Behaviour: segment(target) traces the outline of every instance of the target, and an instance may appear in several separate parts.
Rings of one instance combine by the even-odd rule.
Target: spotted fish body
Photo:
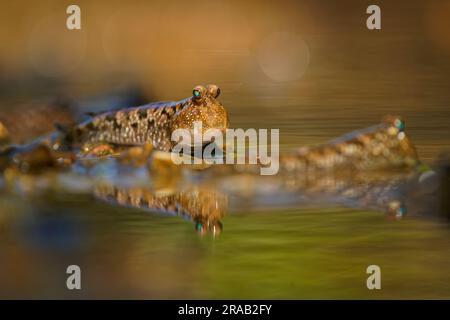
[[[125,145],[137,145],[152,144],[154,148],[163,151],[170,151],[173,145],[171,135],[174,129],[192,129],[195,121],[201,121],[203,130],[207,130],[211,128],[225,130],[228,125],[228,116],[223,106],[216,99],[220,92],[216,85],[210,85],[206,87],[200,86],[194,87],[194,96],[177,102],[159,102],[137,107],[102,113],[78,125],[71,131],[69,139],[72,146],[82,148],[93,145],[102,144]]]
[[[189,103],[189,98],[183,101],[152,104],[144,106],[109,112],[99,115],[77,126],[75,130],[75,143],[79,145],[106,143],[121,145],[142,145],[150,143],[156,148],[165,151],[171,150],[171,144],[170,140],[171,132],[171,124],[177,113],[181,110]]]
[[[380,124],[361,130],[351,132],[321,145],[300,148],[291,153],[281,154],[278,162],[280,174],[286,174],[287,179],[294,173],[298,179],[300,176],[315,176],[323,174],[349,173],[361,171],[396,170],[411,170],[421,164],[415,147],[405,132],[405,123],[400,117],[388,116]],[[255,164],[238,164],[226,167],[218,168],[215,172],[219,174],[248,173],[253,174],[260,174],[260,167],[268,165],[259,162]]]
[[[309,148],[301,148],[292,154],[280,157],[280,168],[286,171],[324,170],[339,170],[343,169],[356,170],[370,170],[404,168],[412,168],[419,163],[417,152],[412,142],[406,134],[404,122],[399,117],[387,116],[381,124],[359,131],[349,133],[322,145]]]

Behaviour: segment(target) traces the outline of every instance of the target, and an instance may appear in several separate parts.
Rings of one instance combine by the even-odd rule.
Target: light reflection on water
[[[360,208],[370,208],[370,188],[361,200],[333,203],[333,193],[313,193],[315,201],[308,197],[309,189],[300,185],[299,190],[288,196],[280,190],[263,188],[262,198],[253,197],[249,193],[231,197],[228,204],[210,193],[215,189],[208,189],[201,201],[196,202],[201,192],[189,187],[185,190],[187,197],[176,198],[179,204],[186,210],[185,214],[167,214],[144,205],[155,198],[158,188],[139,189],[138,185],[148,185],[144,178],[145,172],[138,170],[134,185],[127,180],[118,179],[126,191],[117,198],[107,185],[91,191],[93,181],[67,176],[58,184],[52,180],[59,191],[43,188],[47,184],[39,181],[42,191],[20,194],[4,194],[0,199],[1,211],[0,257],[1,261],[2,297],[78,297],[143,298],[363,298],[432,298],[449,296],[449,278],[446,268],[450,262],[449,224],[430,218],[432,207],[425,197],[414,196],[408,199],[408,209],[425,208],[427,215],[423,217],[412,216],[399,220],[387,219],[383,207],[374,206],[372,211]],[[66,267],[70,264],[79,264],[83,271],[83,292],[75,294],[64,289]],[[382,291],[374,293],[365,288],[366,266],[376,264],[382,267]],[[202,236],[198,233],[197,222],[203,223],[202,212],[212,213],[221,223],[223,230],[218,235],[208,232]],[[174,196],[166,190],[157,197],[157,203],[167,208],[163,200]],[[106,163],[106,177],[114,178],[111,166]],[[235,182],[235,193],[241,194]],[[133,197],[146,200],[137,203]]]
[[[221,219],[223,231],[214,238],[210,233],[202,237],[195,231],[195,222],[176,216],[167,216],[140,209],[123,207],[96,199],[90,194],[53,194],[27,197],[4,195],[0,198],[0,259],[1,297],[44,297],[187,298],[450,298],[450,276],[446,270],[450,264],[450,231],[448,225],[433,220],[408,218],[401,221],[387,221],[383,212],[327,206],[323,208],[295,207],[294,203],[288,208],[275,206],[257,209],[249,198],[236,204],[232,200],[230,212]],[[348,110],[322,112],[320,107],[290,106],[274,109],[241,105],[241,99],[225,95],[234,127],[280,127],[282,150],[323,142],[347,131],[373,124],[388,110],[378,109],[365,113]],[[440,153],[448,148],[448,112],[441,108],[423,118],[423,112],[400,112],[407,117],[407,130],[416,143],[422,159],[431,164]],[[70,264],[79,264],[83,271],[83,292],[73,293],[65,289],[65,268]],[[366,266],[377,263],[382,269],[382,291],[374,292],[365,289]],[[68,179],[74,189],[86,190],[83,184],[77,186]],[[267,103],[276,104],[276,97]]]
[[[65,278],[64,269],[68,264],[77,263],[82,267],[84,288],[80,296],[109,297],[199,298],[203,297],[244,298],[305,298],[318,297],[337,298],[448,297],[450,278],[445,270],[449,263],[449,249],[448,226],[421,220],[387,221],[380,213],[345,209],[328,209],[242,210],[223,217],[224,231],[219,237],[198,237],[192,224],[177,217],[166,217],[148,214],[136,209],[124,209],[93,202],[90,198],[70,196],[50,203],[56,208],[54,212],[35,212],[36,217],[16,217],[10,232],[2,235],[2,297],[75,297],[64,289]],[[377,293],[369,292],[365,287],[365,268],[371,264],[381,265],[383,272],[383,290]],[[82,243],[68,246],[62,252],[56,244],[69,242],[76,239]],[[52,227],[66,232],[53,232]],[[64,228],[68,224],[78,227]]]
[[[76,193],[24,197],[1,196],[0,235],[0,259],[1,297],[72,297],[224,298],[450,298],[450,277],[446,271],[450,263],[450,232],[448,225],[432,220],[411,218],[400,221],[387,221],[383,212],[327,206],[322,208],[272,206],[262,209],[251,206],[251,199],[232,204],[231,211],[222,218],[223,232],[214,238],[209,234],[202,237],[195,231],[195,222],[175,216],[156,215],[148,210],[122,207],[95,199],[92,194]],[[346,109],[342,97],[337,99],[339,109],[333,107],[333,95],[330,91],[318,102],[312,97],[283,98],[268,95],[263,87],[252,93],[254,103],[246,106],[247,96],[224,92],[223,102],[229,109],[233,127],[280,128],[281,150],[285,151],[297,146],[321,143],[348,131],[377,123],[385,113],[398,113],[406,116],[408,132],[417,146],[422,160],[431,164],[441,152],[449,149],[449,113],[444,105],[429,112],[405,103],[402,109],[381,108],[371,109],[372,101],[363,106],[348,98]],[[76,294],[65,290],[65,267],[70,264],[79,264],[83,271],[83,291]],[[375,292],[367,291],[365,269],[371,263],[382,267],[382,291]],[[289,101],[285,107],[276,107],[280,101]],[[240,88],[249,95],[250,89]]]

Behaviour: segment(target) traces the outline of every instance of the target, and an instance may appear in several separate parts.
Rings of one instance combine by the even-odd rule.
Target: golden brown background
[[[32,107],[61,96],[79,102],[126,88],[137,88],[147,100],[173,100],[188,97],[196,84],[217,83],[222,89],[221,101],[229,109],[232,127],[280,128],[282,149],[323,142],[345,132],[377,123],[385,113],[401,114],[423,160],[431,164],[438,155],[450,149],[450,1],[323,1],[211,1],[10,1],[0,0],[0,110],[10,112],[19,105]],[[18,194],[0,198],[0,297],[191,298],[450,298],[449,261],[450,246],[448,225],[419,220],[409,220],[393,223],[384,220],[382,212],[327,208],[316,210],[301,208],[262,211],[239,208],[224,219],[224,231],[219,239],[198,238],[192,224],[178,217],[163,217],[94,201],[91,196],[69,195],[28,198]],[[79,293],[65,290],[66,265],[79,262],[83,270],[83,291]],[[365,267],[375,263],[383,267],[383,291],[368,291],[365,286]],[[70,3],[81,6],[82,30],[73,32],[66,29],[66,8]],[[377,3],[381,8],[382,30],[371,31],[366,28],[366,6]]]

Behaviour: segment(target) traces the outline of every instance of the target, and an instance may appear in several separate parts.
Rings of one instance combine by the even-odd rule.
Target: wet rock
[[[70,165],[74,160],[73,155],[69,153],[65,154],[54,153],[48,145],[40,143],[35,143],[28,145],[20,146],[12,145],[7,147],[0,152],[0,169],[4,170],[8,169],[13,169],[21,173],[40,173],[45,170],[49,169],[53,169]]]

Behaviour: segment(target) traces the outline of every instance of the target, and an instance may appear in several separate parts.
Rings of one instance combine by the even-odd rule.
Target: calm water
[[[19,185],[27,185],[27,181],[21,181],[15,192],[3,192],[0,202],[0,275],[1,281],[0,296],[4,298],[22,297],[161,298],[450,298],[450,278],[447,269],[450,264],[450,229],[448,224],[431,219],[407,218],[400,221],[386,220],[384,212],[377,210],[371,211],[332,206],[296,207],[277,198],[271,200],[278,204],[264,209],[250,198],[240,202],[232,197],[221,221],[223,225],[223,232],[214,238],[211,234],[200,236],[195,230],[195,223],[183,217],[160,214],[147,209],[129,208],[98,200],[82,183],[72,180],[68,192],[54,184],[56,190],[37,185],[29,190]],[[348,128],[353,128],[373,122],[371,115],[354,121],[337,116],[331,120],[327,114],[322,121],[318,112],[295,113],[295,107],[287,107],[282,111],[254,115],[249,107],[244,110],[231,109],[234,124],[246,127],[253,123],[265,125],[271,121],[280,125],[284,150],[296,145],[296,141],[321,142]],[[439,152],[447,147],[445,139],[433,139],[433,132],[448,129],[438,127],[442,119],[429,119],[426,126],[414,128],[414,116],[409,129],[417,142],[420,154],[430,163]],[[80,294],[65,290],[65,268],[70,264],[78,264],[82,268],[83,288]],[[375,292],[366,289],[366,267],[373,263],[382,267],[382,290]],[[410,203],[422,207],[427,205],[413,198]],[[164,181],[159,187],[164,188]]]
[[[371,211],[335,206],[297,207],[278,198],[269,209],[249,198],[244,203],[232,197],[222,219],[223,231],[219,236],[200,236],[195,230],[195,223],[182,217],[166,215],[98,200],[82,182],[69,179],[70,188],[61,188],[51,181],[47,187],[37,184],[32,188],[14,187],[0,194],[0,298],[340,298],[450,298],[450,229],[448,224],[432,219],[407,217],[399,221],[388,221],[380,210]],[[280,128],[282,152],[301,145],[321,143],[349,131],[377,123],[385,114],[400,114],[405,118],[408,133],[416,144],[421,159],[432,166],[440,154],[450,151],[450,53],[435,45],[414,22],[419,10],[413,6],[405,11],[405,20],[399,20],[388,14],[385,21],[391,31],[368,36],[357,20],[337,19],[337,27],[330,26],[308,32],[302,37],[309,49],[309,59],[305,73],[301,78],[285,82],[276,82],[263,72],[254,56],[258,48],[226,48],[183,48],[168,64],[155,64],[152,68],[135,71],[147,97],[154,100],[177,99],[189,95],[192,85],[213,81],[222,87],[222,101],[229,110],[232,127]],[[107,91],[112,78],[128,82],[128,78],[119,72],[94,82],[87,76],[68,81],[62,91],[76,99]],[[11,100],[34,101],[33,90],[13,84],[0,103],[3,111],[11,107]],[[66,266],[76,264],[82,268],[82,292],[71,292],[66,289]],[[374,263],[382,269],[382,290],[369,291],[366,287],[366,268]],[[29,86],[51,98],[55,95],[50,86],[33,83]],[[408,201],[422,208],[427,205],[412,196]],[[195,73],[192,69],[193,61],[204,61]],[[97,83],[104,83],[103,88],[97,89]],[[349,22],[348,30],[341,24]]]

